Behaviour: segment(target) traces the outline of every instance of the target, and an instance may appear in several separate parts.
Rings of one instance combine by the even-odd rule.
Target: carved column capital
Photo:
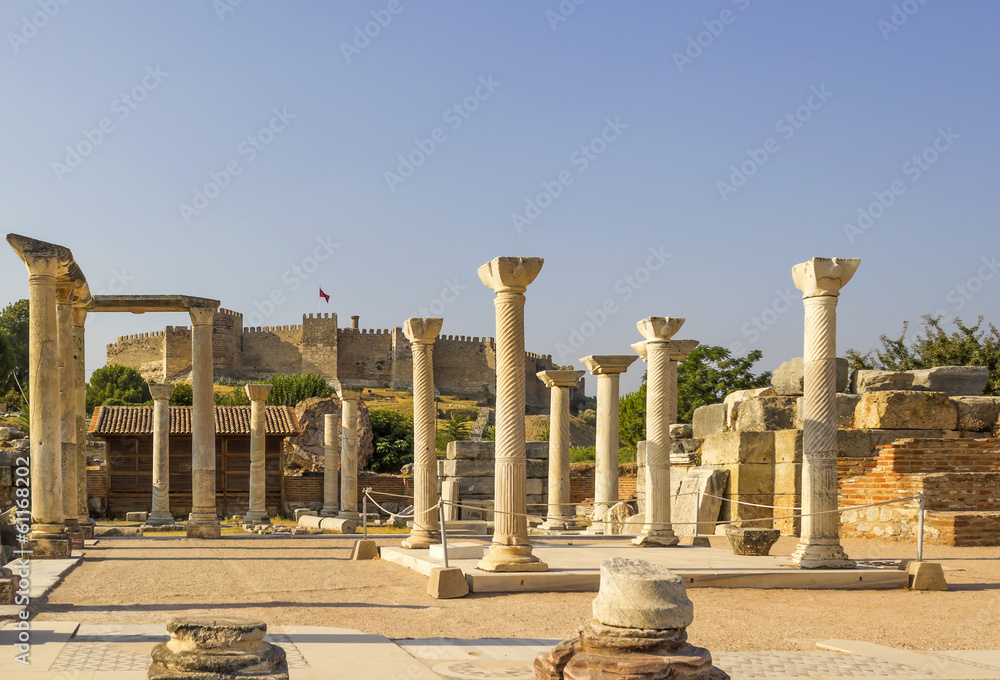
[[[548,388],[559,387],[571,388],[576,386],[581,378],[586,372],[582,370],[564,370],[553,369],[537,372],[536,375]]]
[[[620,374],[626,372],[628,368],[638,357],[629,355],[591,355],[586,357],[581,358],[580,362],[590,371],[592,375],[609,375]]]
[[[671,317],[648,317],[637,322],[637,328],[642,336],[648,341],[669,341],[685,322],[685,318]]]
[[[216,311],[216,307],[191,307],[189,310],[190,317],[193,325],[212,325]]]
[[[859,266],[860,259],[854,258],[823,258],[815,257],[808,261],[795,265],[792,269],[792,274],[795,285],[803,294],[804,299],[822,296],[838,296],[840,291],[851,279]]]
[[[245,387],[245,392],[248,398],[253,402],[264,402],[268,398],[273,386],[270,384],[247,384]]]
[[[147,384],[154,402],[165,401],[169,400],[174,389],[174,385],[169,383],[153,383],[151,382]]]
[[[410,318],[405,321],[403,327],[403,333],[407,340],[412,344],[433,344],[439,335],[443,322],[443,318]]]
[[[543,258],[535,257],[498,257],[479,267],[478,272],[481,281],[488,287],[494,290],[496,294],[507,293],[524,294],[528,285],[532,283],[540,271],[544,262]]]

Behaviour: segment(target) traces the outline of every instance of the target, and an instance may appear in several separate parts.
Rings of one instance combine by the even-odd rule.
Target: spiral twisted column
[[[570,389],[578,384],[585,371],[562,369],[541,371],[536,374],[550,390],[549,447],[548,476],[548,506],[547,517],[540,527],[548,531],[557,531],[573,528],[575,515],[570,500],[570,412]]]
[[[478,565],[478,569],[495,572],[546,571],[547,565],[534,556],[528,538],[527,519],[525,427],[525,366],[524,309],[526,288],[535,279],[543,264],[543,258],[499,257],[480,267],[478,273],[483,283],[495,291],[496,335],[495,516],[495,526],[492,544]]]
[[[339,512],[339,467],[341,462],[340,437],[338,430],[338,414],[324,414],[324,502],[321,511],[321,515],[336,516]]]
[[[173,390],[173,384],[148,383],[153,402],[153,459],[152,482],[152,507],[145,523],[155,526],[173,524],[174,520],[169,508],[169,437],[170,421],[169,400]]]
[[[251,402],[251,431],[249,508],[244,517],[245,522],[257,524],[269,524],[270,520],[265,507],[266,480],[265,457],[266,411],[265,403],[272,388],[271,384],[247,384],[244,389]]]
[[[795,266],[792,271],[796,287],[803,292],[805,316],[804,329],[804,403],[803,430],[802,503],[803,516],[800,542],[792,556],[793,563],[803,568],[851,568],[856,565],[846,554],[839,541],[838,486],[836,470],[837,436],[836,423],[836,306],[840,290],[853,276],[861,260],[838,258],[815,258]]]
[[[359,443],[357,431],[358,413],[358,405],[361,392],[344,389],[341,394],[342,408],[341,441],[340,502],[340,509],[338,517],[345,519],[361,519],[358,510],[358,478],[357,471],[358,447]]]
[[[433,346],[442,326],[443,318],[411,318],[404,323],[403,332],[411,346],[413,373],[414,425],[414,523],[409,537],[402,542],[402,547],[415,549],[428,548],[431,544],[441,542],[437,510],[431,510],[437,502],[436,415],[434,400],[433,359]]]
[[[189,311],[192,323],[192,383],[193,399],[191,412],[192,426],[192,507],[186,529],[186,536],[194,538],[220,538],[221,532],[216,502],[216,465],[213,381],[214,367],[212,341],[212,325],[216,307],[192,307]]]

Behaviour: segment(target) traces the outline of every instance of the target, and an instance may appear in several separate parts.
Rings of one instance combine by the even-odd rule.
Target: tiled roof
[[[153,434],[153,406],[103,406],[95,409],[88,432],[97,436]],[[217,434],[250,434],[251,406],[215,406],[215,425]],[[265,406],[266,435],[293,436],[301,432],[294,410],[286,406]],[[191,413],[192,406],[170,406],[170,435],[192,435]]]

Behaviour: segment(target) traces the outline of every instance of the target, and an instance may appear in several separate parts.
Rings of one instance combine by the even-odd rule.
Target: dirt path
[[[432,637],[566,637],[589,617],[593,593],[477,595],[458,600],[434,600],[425,595],[426,577],[383,561],[350,562],[348,540],[321,537],[307,539],[253,539],[206,541],[126,539],[104,541],[87,551],[86,558],[49,597],[37,619],[114,624],[163,623],[176,614],[197,612],[255,617],[274,625],[287,624],[346,627],[396,638]],[[714,650],[782,650],[810,648],[816,639],[848,638],[913,649],[1000,649],[1000,548],[946,548],[928,545],[926,558],[942,562],[952,589],[948,592],[689,589],[695,607],[695,623],[689,630],[691,641]],[[913,545],[849,539],[844,545],[854,558],[912,558]],[[795,539],[782,537],[772,554],[789,554],[794,547]],[[379,540],[380,545],[398,544],[399,537]],[[724,539],[713,539],[713,547],[727,547]]]

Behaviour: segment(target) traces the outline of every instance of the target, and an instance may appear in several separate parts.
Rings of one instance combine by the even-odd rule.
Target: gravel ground
[[[593,593],[482,594],[456,600],[434,600],[425,595],[426,577],[384,561],[353,562],[348,559],[351,542],[342,538],[315,537],[306,539],[255,539],[208,541],[127,539],[105,540],[86,551],[86,559],[50,595],[36,620],[68,620],[94,624],[164,623],[176,614],[196,612],[254,617],[275,625],[288,624],[345,627],[395,638],[567,637],[589,616]],[[695,621],[688,631],[692,642],[714,650],[788,650],[813,648],[815,640],[833,638],[864,640],[894,647],[916,649],[1000,649],[1000,548],[949,548],[927,545],[925,558],[943,563],[951,588],[950,592],[765,590],[700,588],[687,591],[695,605]],[[848,553],[856,559],[911,559],[914,545],[870,540],[844,540]],[[795,538],[782,537],[771,554],[789,554],[795,547]],[[378,539],[380,545],[397,545],[400,538]],[[725,538],[712,538],[713,547],[728,547]]]

